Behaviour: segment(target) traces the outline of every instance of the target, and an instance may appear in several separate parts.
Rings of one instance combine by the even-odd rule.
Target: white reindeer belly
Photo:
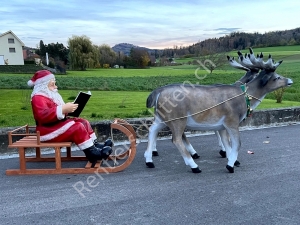
[[[188,116],[186,128],[193,130],[204,130],[202,131],[209,130],[220,130],[224,129],[223,123],[224,117],[220,118],[218,121],[200,121],[202,122],[195,121],[193,117],[192,116]]]

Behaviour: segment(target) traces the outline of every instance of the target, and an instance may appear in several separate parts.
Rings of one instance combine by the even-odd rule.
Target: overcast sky
[[[188,0],[184,1],[170,0],[58,0],[39,1],[26,0],[1,0],[0,7],[0,33],[4,33],[10,30],[29,47],[36,47],[42,39],[44,44],[57,43],[62,43],[67,46],[68,39],[74,35],[78,36],[85,35],[96,45],[106,44],[112,47],[119,43],[127,43],[150,48],[171,48],[175,45],[180,46],[187,46],[212,37],[221,37],[234,31],[247,32],[257,32],[261,33],[272,31],[292,29],[300,27],[300,0],[282,0],[256,0],[248,1],[244,0],[216,1],[202,0]]]

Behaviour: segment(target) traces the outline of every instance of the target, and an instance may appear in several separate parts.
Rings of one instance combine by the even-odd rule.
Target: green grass
[[[292,101],[284,101],[284,99],[282,103],[276,103],[276,100],[272,99],[264,99],[262,102],[255,110],[269,109],[284,108],[294,107],[298,107],[300,106],[300,102]]]
[[[67,75],[56,75],[61,78],[68,77],[120,77],[124,78],[131,77],[137,77],[170,76],[178,76],[194,74],[195,69],[199,66],[191,65],[180,65],[182,66],[168,67],[170,66],[160,67],[151,67],[151,69],[116,69],[112,68],[106,69],[88,69],[85,71],[67,71]],[[29,79],[33,76],[26,74],[0,74],[0,76],[6,75],[4,76],[19,77],[25,77]]]
[[[88,102],[81,115],[81,117],[85,118],[92,122],[103,120],[112,120],[115,118],[120,118],[124,119],[129,118],[136,118],[151,117],[152,113],[146,108],[146,100],[150,92],[129,92],[121,91],[123,92],[113,91],[92,91],[92,96]],[[27,124],[34,125],[35,123],[32,114],[30,99],[31,90],[6,90],[0,89],[0,127],[14,127]],[[300,102],[294,102],[284,101],[280,104],[274,102],[276,100],[264,99],[257,109],[278,108],[300,106]],[[61,90],[60,92],[65,102],[72,102],[78,91],[70,90]]]
[[[92,91],[92,95],[81,115],[81,117],[88,119],[90,121],[97,121],[106,119],[123,118],[130,118],[147,117],[151,115],[146,108],[146,99],[149,93],[150,92],[128,92],[106,91]],[[30,103],[30,98],[31,90],[6,90],[0,89],[0,127],[13,127],[27,124],[33,125],[35,124]],[[72,102],[78,91],[70,90],[61,90],[60,92],[65,102]]]

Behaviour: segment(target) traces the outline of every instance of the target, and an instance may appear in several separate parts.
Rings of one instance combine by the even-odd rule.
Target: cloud
[[[151,1],[139,0],[129,0],[125,2],[120,0],[101,1],[85,0],[87,1],[71,0],[35,1],[11,0],[1,2],[0,15],[1,24],[0,33],[12,30],[28,47],[36,47],[41,39],[45,44],[58,42],[67,45],[68,39],[75,35],[79,36],[86,35],[96,45],[108,44],[112,47],[116,44],[125,42],[146,47],[157,48],[169,48],[175,46],[186,46],[208,38],[219,37],[236,31],[255,32],[265,32],[274,30],[291,29],[298,27],[298,10],[300,6],[300,2],[288,0],[284,1],[274,0],[271,5],[269,1],[260,1],[256,0],[248,1],[233,0],[229,1],[197,1],[193,0],[185,2],[166,0],[155,0]]]
[[[216,28],[218,29],[214,29],[214,31],[225,32],[229,33],[232,32],[242,29],[240,28]]]

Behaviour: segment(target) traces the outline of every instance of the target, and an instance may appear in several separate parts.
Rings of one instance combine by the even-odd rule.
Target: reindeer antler
[[[276,63],[275,62],[272,58],[271,54],[270,53],[268,59],[265,63],[263,60],[263,56],[262,52],[259,56],[260,57],[255,57],[254,53],[252,49],[253,48],[249,48],[250,52],[250,60],[252,63],[254,65],[260,68],[261,69],[269,70],[273,70],[275,71],[278,66],[282,63],[282,60]]]
[[[229,56],[227,56],[227,58],[229,62],[230,65],[235,68],[240,69],[247,71],[250,71],[250,69],[246,67],[245,67],[239,63],[237,62],[236,61],[233,56],[232,58]]]
[[[236,52],[238,53],[239,59],[240,64],[244,66],[245,67],[249,68],[251,70],[259,71],[260,67],[258,67],[251,62],[250,58],[250,54],[245,53],[245,56],[243,56],[243,55],[240,51]]]

